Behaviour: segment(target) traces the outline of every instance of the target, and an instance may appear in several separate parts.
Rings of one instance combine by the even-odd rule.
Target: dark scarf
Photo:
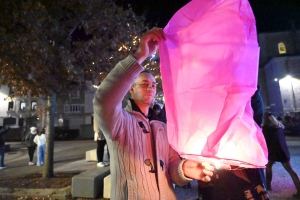
[[[129,98],[131,104],[132,110],[137,112],[141,113],[144,117],[149,119],[149,121],[154,120],[158,120],[158,118],[155,112],[152,108],[149,107],[148,116],[145,116],[145,115],[136,104],[133,99]]]

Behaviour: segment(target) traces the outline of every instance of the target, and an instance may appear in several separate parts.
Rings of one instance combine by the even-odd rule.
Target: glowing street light
[[[295,112],[297,109],[297,105],[295,96],[293,84],[293,80],[292,76],[288,75],[285,77],[290,81],[292,94],[293,98],[293,103]]]

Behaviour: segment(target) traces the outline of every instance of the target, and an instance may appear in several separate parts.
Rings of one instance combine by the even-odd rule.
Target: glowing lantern
[[[159,44],[161,71],[166,102],[167,122],[169,141],[173,147],[182,157],[201,161],[216,162],[243,167],[264,167],[267,162],[267,149],[261,129],[257,126],[253,119],[253,112],[249,102],[257,87],[258,63],[259,52],[254,15],[247,0],[193,0],[175,14],[164,29],[167,40]]]

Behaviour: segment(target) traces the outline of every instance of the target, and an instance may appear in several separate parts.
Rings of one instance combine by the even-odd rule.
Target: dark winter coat
[[[4,146],[5,144],[5,140],[4,135],[10,130],[8,129],[6,130],[4,130],[0,132],[0,146]]]
[[[24,142],[25,140],[25,145],[26,143],[27,147],[37,146],[36,145],[33,140],[34,140],[34,139],[36,135],[37,134],[32,134],[30,131],[25,137]]]
[[[263,128],[263,133],[265,137],[268,149],[269,154],[268,155],[268,160],[273,161],[283,162],[283,163],[291,161],[290,160],[290,155],[287,144],[285,139],[284,130],[283,128],[277,128],[273,126],[264,125]]]
[[[284,125],[279,121],[271,114],[266,114],[264,120],[263,131],[264,137],[265,137],[268,149],[268,160],[272,161],[276,161],[285,163],[290,161],[290,155],[285,138],[284,131]]]
[[[256,123],[261,127],[262,125],[264,113],[264,109],[263,100],[260,94],[260,87],[258,84],[257,89],[254,94],[251,98],[251,106],[254,112],[253,118]]]

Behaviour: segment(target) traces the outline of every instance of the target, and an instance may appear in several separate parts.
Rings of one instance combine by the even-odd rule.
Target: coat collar
[[[149,119],[149,121],[156,120],[158,120],[158,118],[155,112],[152,108],[149,108],[148,115],[149,116],[145,116],[144,114],[136,104],[133,99],[129,98],[127,106],[126,105],[125,110],[129,111],[130,112],[134,111],[137,112],[141,113],[145,118]]]

